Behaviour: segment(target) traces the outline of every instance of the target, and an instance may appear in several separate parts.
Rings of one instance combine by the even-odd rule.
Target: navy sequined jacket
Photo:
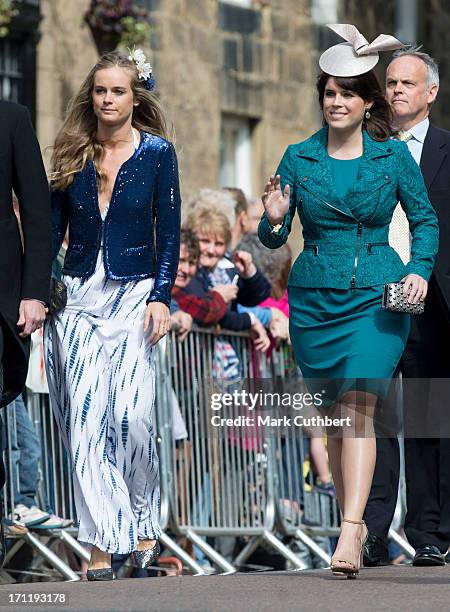
[[[52,191],[53,255],[53,259],[57,256],[67,229],[69,225],[69,243],[62,274],[77,277],[87,278],[94,273],[99,249],[103,248],[104,273],[108,279],[123,281],[141,280],[152,276],[156,280],[146,303],[154,301],[170,304],[171,292],[177,270],[179,256],[180,200],[177,159],[173,145],[165,140],[146,132],[141,132],[141,142],[135,152],[119,169],[105,220],[102,220],[99,209],[96,170],[93,161],[89,161],[66,191]]]

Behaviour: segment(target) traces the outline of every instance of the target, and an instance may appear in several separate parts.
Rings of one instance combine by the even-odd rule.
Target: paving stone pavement
[[[244,573],[225,576],[214,576],[194,577],[190,576],[117,580],[109,583],[62,582],[4,585],[0,585],[0,610],[61,612],[96,611],[121,612],[188,612],[192,611],[211,612],[232,611],[257,612],[284,612],[307,610],[313,612],[359,612],[383,610],[399,612],[438,612],[450,610],[450,565],[434,568],[415,568],[411,566],[391,566],[379,568],[364,568],[356,580],[349,580],[333,577],[328,570],[316,570],[296,572],[276,572]],[[68,601],[65,605],[55,604],[8,603],[12,595],[26,596],[37,594],[49,594],[64,593]]]

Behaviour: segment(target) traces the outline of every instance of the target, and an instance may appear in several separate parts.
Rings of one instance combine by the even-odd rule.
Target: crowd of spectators
[[[172,326],[178,331],[180,341],[184,339],[194,323],[199,326],[216,326],[221,329],[240,332],[248,331],[253,339],[255,350],[267,352],[272,342],[289,339],[288,323],[287,278],[291,261],[291,254],[288,246],[276,252],[268,249],[261,244],[256,235],[257,227],[262,210],[262,202],[256,198],[249,204],[243,192],[235,188],[226,188],[222,190],[201,189],[187,202],[181,235],[180,258],[177,276],[172,294]]]

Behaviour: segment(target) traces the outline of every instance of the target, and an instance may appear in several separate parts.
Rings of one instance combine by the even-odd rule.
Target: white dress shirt
[[[408,130],[412,137],[407,143],[409,149],[417,164],[420,165],[421,158],[423,147],[424,142],[429,126],[429,121],[428,117]]]

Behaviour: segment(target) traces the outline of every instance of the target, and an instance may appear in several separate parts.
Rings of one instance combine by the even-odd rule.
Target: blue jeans
[[[281,485],[281,497],[287,499],[293,498],[293,501],[297,501],[301,506],[304,502],[304,487],[303,464],[304,458],[309,449],[309,440],[303,437],[303,444],[301,438],[293,438],[288,440],[282,439],[281,454],[283,477]]]
[[[8,405],[8,426],[11,443],[9,460],[11,465],[15,505],[22,504],[28,507],[35,505],[39,473],[39,462],[41,455],[40,442],[21,395],[14,402]]]

